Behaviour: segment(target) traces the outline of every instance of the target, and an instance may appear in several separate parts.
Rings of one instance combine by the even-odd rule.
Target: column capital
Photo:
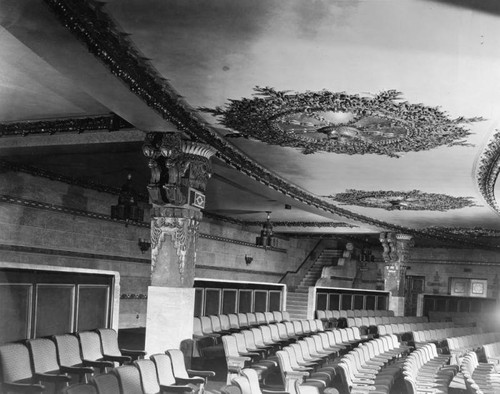
[[[142,149],[144,154],[149,160],[148,166],[151,170],[151,178],[147,188],[152,205],[161,207],[168,206],[185,206],[203,209],[205,205],[205,192],[207,183],[212,174],[210,159],[217,151],[209,145],[182,139],[180,133],[171,133],[149,132]]]

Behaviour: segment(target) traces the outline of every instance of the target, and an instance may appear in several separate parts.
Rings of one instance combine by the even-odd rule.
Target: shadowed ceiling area
[[[48,0],[41,2],[0,0],[0,47],[2,52],[0,86],[0,154],[5,166],[22,166],[117,189],[131,173],[135,189],[145,194],[150,172],[141,149],[147,131],[180,132],[187,138],[211,145],[218,151],[214,163],[214,174],[207,191],[206,212],[248,222],[265,220],[265,211],[272,211],[272,220],[290,223],[275,228],[277,232],[304,234],[377,234],[382,231],[397,231],[447,242],[467,243],[497,248],[500,226],[495,195],[500,143],[496,135],[499,123],[500,38],[499,7],[493,2],[440,0],[376,1],[244,1],[216,0],[211,2],[159,0],[92,1]]]

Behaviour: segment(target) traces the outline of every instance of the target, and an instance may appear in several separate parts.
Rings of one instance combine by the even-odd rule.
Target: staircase
[[[325,248],[320,255],[307,272],[302,279],[299,285],[292,291],[287,291],[286,309],[289,313],[292,319],[307,319],[308,299],[309,286],[315,286],[316,281],[320,278],[322,270],[324,266],[332,265],[334,261],[341,257],[343,252],[341,250]]]

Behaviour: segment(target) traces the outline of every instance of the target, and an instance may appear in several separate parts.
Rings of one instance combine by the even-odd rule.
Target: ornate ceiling
[[[312,4],[301,1],[193,1],[124,0],[107,2],[66,0],[0,0],[0,49],[2,53],[0,87],[0,152],[3,168],[15,169],[112,192],[132,173],[135,186],[143,191],[148,180],[147,160],[142,156],[141,145],[147,131],[179,131],[189,138],[211,144],[218,152],[214,164],[215,175],[207,191],[207,214],[254,226],[271,210],[276,231],[321,234],[367,234],[390,230],[500,248],[498,205],[495,195],[500,159],[497,131],[499,120],[500,94],[496,88],[500,79],[500,7],[491,3],[478,9],[473,1],[408,0],[403,2],[315,0]]]

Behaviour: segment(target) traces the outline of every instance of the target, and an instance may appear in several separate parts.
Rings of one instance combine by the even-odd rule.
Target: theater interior
[[[500,6],[496,1],[450,0],[251,0],[113,0],[0,0],[0,391],[78,394],[188,392],[235,394],[436,393],[500,393],[500,228],[497,178],[500,171]],[[190,380],[184,366],[198,370]]]

